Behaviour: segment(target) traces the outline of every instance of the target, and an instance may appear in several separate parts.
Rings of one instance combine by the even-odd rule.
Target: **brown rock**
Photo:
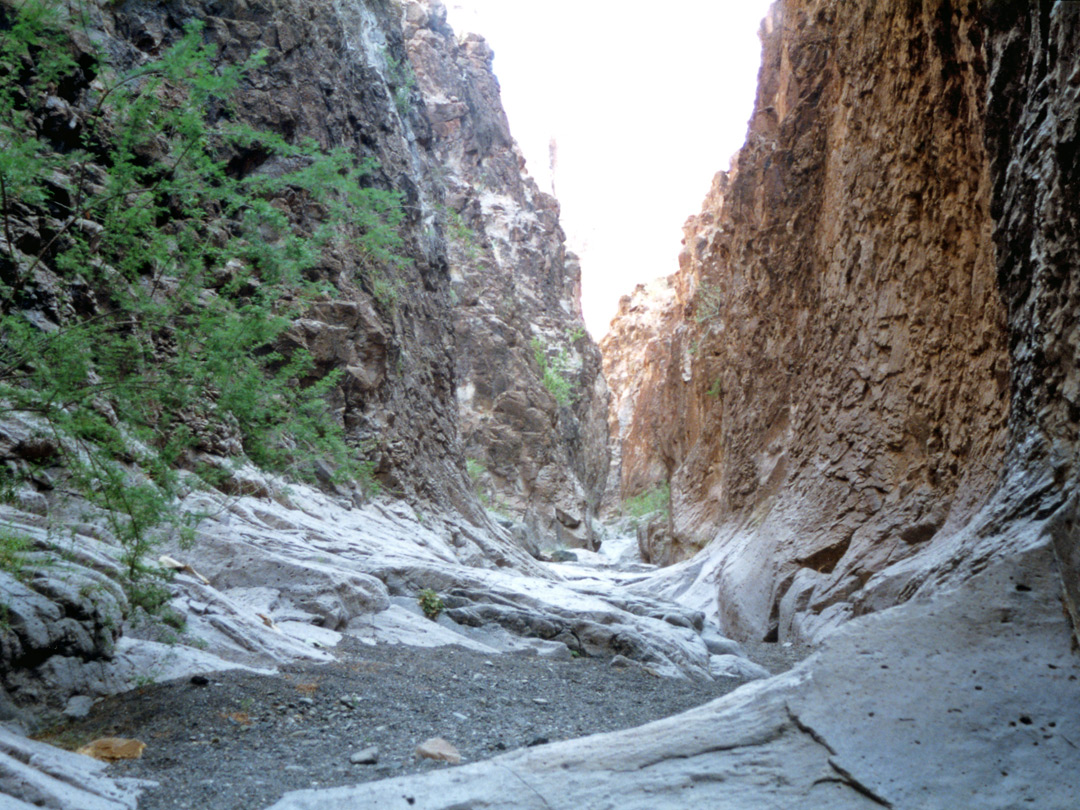
[[[435,737],[427,740],[416,747],[416,757],[448,762],[455,765],[461,763],[462,759],[458,749],[443,738]]]
[[[985,126],[986,61],[976,3],[885,5],[793,0],[777,5],[763,24],[763,63],[757,102],[748,137],[730,172],[717,174],[700,214],[687,221],[679,272],[649,297],[644,290],[625,301],[605,350],[616,403],[613,421],[621,433],[621,495],[632,495],[669,476],[672,490],[671,560],[710,544],[721,573],[717,578],[723,631],[741,636],[810,636],[833,621],[895,603],[904,586],[871,597],[861,589],[877,572],[945,542],[963,528],[993,492],[1004,457],[1010,386],[1005,314],[997,284]],[[799,599],[783,600],[799,572]]]
[[[94,740],[77,749],[77,753],[108,762],[141,758],[143,751],[146,747],[145,743],[135,739],[108,737]]]
[[[490,503],[518,522],[533,527],[541,545],[566,542],[579,546],[595,546],[592,522],[605,487],[608,466],[607,397],[598,348],[585,333],[580,306],[580,265],[566,246],[558,218],[559,204],[527,175],[502,108],[498,82],[491,68],[493,52],[483,38],[471,33],[458,42],[437,3],[407,3],[406,43],[433,134],[433,149],[446,189],[447,209],[440,224],[447,237],[450,274],[457,303],[453,312],[456,387],[464,454],[482,463],[486,472],[480,485]],[[560,404],[550,391],[551,373],[566,380],[569,398]],[[555,503],[576,522],[569,531],[550,506]],[[549,369],[548,386],[536,358],[537,346]]]

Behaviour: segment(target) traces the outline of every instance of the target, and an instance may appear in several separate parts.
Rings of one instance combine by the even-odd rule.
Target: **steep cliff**
[[[358,220],[328,221],[328,204],[300,183],[258,194],[248,202],[276,222],[241,240],[263,242],[250,279],[233,282],[244,261],[219,259],[215,247],[243,229],[244,208],[204,225],[201,200],[190,220],[201,241],[188,286],[198,288],[187,313],[235,296],[245,307],[272,275],[275,253],[292,249],[282,232],[315,236],[332,221],[302,279],[319,287],[300,312],[277,300],[248,316],[255,333],[279,312],[288,312],[287,328],[253,350],[278,371],[287,360],[310,355],[312,366],[285,381],[290,388],[321,384],[347,446],[375,483],[338,479],[332,457],[302,462],[325,493],[289,494],[283,482],[239,462],[251,446],[235,419],[214,419],[217,389],[195,390],[191,411],[156,407],[157,443],[179,438],[183,507],[208,516],[194,549],[171,547],[171,553],[198,561],[221,592],[207,597],[202,580],[170,586],[139,571],[158,567],[153,535],[135,530],[125,542],[118,531],[142,518],[137,509],[115,522],[101,505],[98,478],[80,489],[58,451],[69,440],[7,401],[0,402],[0,681],[20,705],[62,705],[70,693],[99,694],[120,689],[148,663],[131,653],[132,620],[151,589],[156,610],[172,597],[175,624],[199,625],[208,601],[216,605],[205,631],[226,659],[248,661],[307,656],[303,643],[264,638],[249,597],[256,590],[264,621],[290,616],[340,630],[358,614],[388,609],[387,588],[402,596],[458,576],[429,573],[430,562],[540,573],[521,544],[592,541],[591,517],[606,475],[606,401],[598,350],[580,330],[579,269],[564,247],[556,203],[527,179],[502,111],[488,47],[476,36],[458,44],[440,3],[337,2],[317,7],[294,1],[42,4],[64,58],[55,75],[38,80],[34,53],[2,50],[4,91],[11,89],[22,118],[0,122],[5,148],[23,138],[48,157],[90,145],[83,163],[55,159],[47,206],[40,196],[14,202],[5,184],[0,259],[0,313],[29,334],[76,334],[71,325],[114,318],[114,292],[94,285],[118,274],[93,252],[108,229],[74,199],[98,192],[122,145],[118,113],[102,101],[161,73],[160,61],[197,21],[197,42],[209,49],[155,90],[163,114],[198,90],[186,78],[207,64],[208,85],[245,63],[236,92],[197,111],[207,134],[170,153],[174,129],[136,145],[134,161],[158,184],[172,179],[188,153],[222,162],[225,176],[268,183],[314,160],[288,149],[338,150],[344,162],[317,182],[331,184],[356,165],[358,190],[383,193],[392,233],[380,227],[378,208]],[[302,544],[285,553],[267,538],[251,550],[231,523],[243,498],[324,514],[306,534],[323,549],[315,562]],[[128,436],[119,395],[90,397],[87,414],[101,412],[115,427],[116,480],[143,487],[149,467],[139,445],[116,450]],[[140,287],[174,292],[184,286],[136,262],[142,243],[109,255]],[[166,361],[181,344],[167,322],[144,343],[130,342],[124,350]],[[161,233],[178,233],[179,183],[155,215]],[[532,525],[514,537],[494,523],[484,505],[502,506]],[[5,384],[46,361],[13,361],[6,341],[0,349],[0,376]],[[68,230],[90,233],[78,258],[50,248]],[[353,522],[333,553],[324,522]],[[0,29],[7,33],[24,7],[2,3]],[[566,397],[559,403],[544,384],[541,358]],[[150,203],[157,185],[125,192],[139,207]],[[266,134],[229,140],[218,133],[242,125]],[[296,526],[296,514],[273,518],[259,530]],[[196,472],[221,490],[203,503]],[[391,587],[373,580],[370,558],[377,556]],[[71,548],[58,561],[57,532]],[[324,562],[352,543],[331,571]],[[0,179],[11,180],[12,163],[4,162]]]
[[[1080,503],[1075,495],[1080,477],[1080,333],[1076,324],[1080,305],[1080,57],[1080,8],[1074,3],[1041,4],[1038,14],[1009,4],[995,4],[986,15],[990,71],[986,114],[998,283],[1007,308],[1011,373],[1011,403],[1008,450],[1001,489],[1000,519],[1045,521],[1054,544],[1065,605],[1077,644],[1080,640]]]
[[[482,38],[472,33],[459,40],[446,23],[446,11],[439,2],[409,3],[406,7],[407,46],[432,133],[433,157],[447,192],[440,222],[447,237],[452,288],[456,385],[462,440],[475,484],[490,507],[525,525],[532,543],[594,545],[593,523],[607,476],[607,396],[598,349],[586,333],[580,307],[580,268],[576,257],[565,248],[557,200],[542,192],[524,171],[524,161],[510,133],[492,66],[493,52]]]
[[[659,356],[640,391],[622,448],[623,490],[628,494],[644,483],[627,472],[664,468],[671,479],[673,541],[684,556],[707,545],[724,627],[757,638],[773,635],[811,637],[846,617],[909,597],[915,585],[870,579],[909,557],[930,554],[968,524],[994,490],[1005,462],[1010,370],[1006,314],[997,283],[986,128],[987,60],[980,6],[960,3],[907,4],[904,8],[798,1],[775,6],[762,28],[764,58],[746,144],[729,173],[717,175],[701,213],[687,222],[674,302],[661,317],[671,324],[659,344],[635,351]]]

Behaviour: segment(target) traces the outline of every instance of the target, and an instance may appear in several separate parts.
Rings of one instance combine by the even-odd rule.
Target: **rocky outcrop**
[[[928,555],[967,525],[993,492],[1005,459],[1010,390],[1006,315],[997,284],[986,129],[987,60],[979,9],[968,3],[909,4],[903,11],[819,2],[788,2],[775,7],[763,24],[763,64],[747,141],[730,172],[717,175],[700,214],[688,220],[673,304],[658,318],[667,324],[662,337],[632,351],[656,357],[636,399],[622,451],[623,487],[639,486],[634,471],[666,468],[672,481],[672,534],[685,555],[708,545],[722,625],[738,635],[813,639],[843,619],[909,598],[915,586],[867,587],[873,577],[913,556]]]
[[[70,44],[79,67],[64,83],[52,106],[65,109],[74,135],[57,134],[46,115],[41,125],[58,149],[66,148],[62,137],[74,138],[95,104],[95,60],[102,59],[118,72],[150,64],[182,35],[186,22],[197,19],[205,26],[203,37],[224,64],[240,64],[262,49],[265,61],[245,75],[234,106],[237,119],[294,143],[310,138],[324,149],[339,148],[374,167],[364,183],[402,193],[404,217],[398,229],[398,262],[375,261],[340,244],[326,250],[308,277],[325,285],[325,292],[283,338],[278,348],[287,355],[305,349],[315,361],[315,379],[335,370],[342,376],[328,396],[351,444],[366,457],[384,488],[419,502],[451,506],[486,524],[467,479],[458,444],[449,276],[445,242],[427,226],[441,204],[442,188],[424,152],[433,137],[420,98],[394,68],[406,60],[397,6],[386,2],[331,3],[314,15],[307,4],[283,0],[254,4],[238,0],[208,5],[192,0],[154,4],[132,3],[95,6],[87,21],[89,37],[74,36]],[[44,262],[34,280],[20,279],[19,304],[39,324],[64,322],[67,283]],[[255,149],[231,156],[230,167],[247,175],[273,175],[287,169],[286,162]],[[324,212],[309,206],[304,195],[286,194],[277,203],[299,232],[312,233]],[[19,245],[41,245],[56,221],[28,220]],[[225,436],[204,449],[221,456],[238,448],[235,437]]]
[[[476,485],[490,508],[524,524],[534,543],[593,547],[596,541],[593,525],[607,476],[607,397],[599,351],[585,331],[580,304],[580,269],[577,258],[565,248],[557,200],[541,191],[524,170],[524,159],[512,139],[492,69],[493,52],[481,36],[470,34],[458,39],[448,26],[443,4],[426,0],[405,5],[407,47],[432,134],[433,157],[446,189],[445,207],[437,219],[449,243],[449,268],[452,284],[456,386],[462,440]]]
[[[1077,526],[1079,503],[1075,494],[1080,476],[1080,333],[1075,326],[1080,305],[1080,116],[1080,11],[1075,4],[1058,3],[1043,7],[1038,16],[1016,7],[995,6],[987,13],[990,72],[986,115],[999,286],[1008,311],[1011,381],[1010,441],[1002,490],[1008,497],[1009,510],[1017,517],[1049,520],[1064,592],[1063,602],[1080,644],[1080,531]]]
[[[1080,785],[1080,765],[1074,745],[1080,726],[1072,707],[1080,696],[1080,658],[1070,650],[1067,623],[1059,607],[1056,564],[1046,540],[1020,529],[1010,533],[1014,542],[1021,535],[1042,549],[996,563],[957,589],[853,621],[832,636],[818,654],[788,673],[749,685],[697,709],[638,728],[528,748],[459,768],[347,787],[287,793],[271,810],[339,810],[359,806],[428,810],[480,807],[496,810],[598,810],[618,806],[656,810],[680,810],[689,804],[721,810],[779,806],[816,810],[1035,806],[1052,810],[1070,810]]]
[[[669,426],[678,417],[669,410],[673,403],[655,394],[678,390],[679,386],[667,384],[669,371],[677,376],[682,372],[668,363],[679,322],[674,279],[666,278],[637,286],[633,293],[622,297],[610,330],[600,342],[605,377],[612,392],[609,419],[612,467],[603,506],[608,514],[616,514],[622,500],[667,481],[683,453],[668,447],[650,445],[647,449],[637,437],[680,438]]]
[[[203,37],[223,63],[240,64],[262,49],[265,57],[245,74],[231,116],[292,142],[310,138],[324,149],[339,148],[374,167],[363,183],[402,194],[404,218],[397,228],[397,260],[381,262],[342,239],[331,243],[308,275],[325,290],[279,339],[275,348],[287,356],[305,350],[316,364],[311,381],[337,373],[327,397],[351,447],[369,463],[397,527],[387,535],[378,505],[364,520],[346,522],[367,547],[412,532],[448,566],[501,567],[544,576],[483,507],[503,504],[533,530],[517,526],[519,540],[593,545],[592,519],[606,475],[606,397],[597,349],[581,330],[579,267],[564,246],[556,202],[527,178],[501,108],[488,47],[476,36],[458,43],[439,3],[337,2],[315,9],[292,0],[263,3],[177,1],[96,5],[70,46],[77,66],[42,112],[39,128],[58,150],[92,113],[99,58],[118,71],[149,65],[178,39],[190,19],[203,23]],[[246,547],[226,519],[204,525],[201,551],[175,555],[196,562],[215,585],[187,578],[173,592],[174,622],[215,647],[219,659],[188,648],[174,666],[160,667],[162,641],[186,641],[170,629],[134,629],[117,540],[94,508],[65,492],[66,474],[42,433],[0,402],[0,496],[18,507],[0,515],[0,527],[28,546],[13,552],[26,571],[0,571],[0,683],[17,705],[62,710],[71,694],[89,698],[128,687],[147,669],[164,678],[227,661],[242,665],[317,657],[303,632],[297,639],[273,631],[280,625],[340,632],[359,616],[384,613],[413,590],[459,581],[412,558],[385,563],[392,588],[366,568],[312,564],[265,542],[257,554]],[[11,275],[10,257],[45,243],[61,223],[22,209],[5,218],[2,282],[19,281],[13,303],[34,323],[52,330],[76,309],[77,285],[43,260],[31,279]],[[191,420],[201,438],[193,462],[223,469],[220,490],[238,501],[209,511],[233,514],[244,497],[287,503],[282,482],[225,461],[243,450],[235,429]],[[563,616],[556,622],[580,652],[606,650],[619,633]],[[335,481],[328,464],[316,464],[328,510],[360,508],[371,495]],[[316,229],[322,212],[301,194],[287,193],[274,202],[300,233]],[[283,170],[282,159],[238,147],[229,170],[266,176]],[[300,531],[300,526],[268,505],[256,510],[255,526]],[[568,392],[562,404],[544,386],[538,355]],[[708,677],[708,655],[699,644],[682,663]],[[458,597],[461,607],[491,595],[474,584]],[[399,615],[386,633],[424,635]],[[529,634],[540,621],[521,609],[516,631]],[[467,472],[466,455],[480,460],[480,491]],[[9,467],[21,481],[17,492],[6,493]],[[8,24],[7,4],[0,7],[0,24]]]

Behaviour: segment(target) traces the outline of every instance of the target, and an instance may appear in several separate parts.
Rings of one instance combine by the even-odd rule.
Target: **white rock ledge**
[[[337,789],[293,792],[282,798],[271,810],[482,810],[682,810],[689,807],[740,810],[763,807],[840,810],[883,807],[940,810],[1036,807],[1042,810],[1074,810],[1080,790],[1080,714],[1070,709],[1080,704],[1080,657],[1070,651],[1070,631],[1061,612],[1060,581],[1052,552],[1045,542],[989,569],[957,589],[857,620],[836,633],[817,654],[786,674],[753,683],[698,709],[635,729],[520,750],[487,761],[420,775]]]

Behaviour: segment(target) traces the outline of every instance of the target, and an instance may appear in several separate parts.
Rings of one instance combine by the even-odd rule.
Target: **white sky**
[[[584,315],[591,334],[599,340],[617,309],[619,299],[637,284],[676,271],[684,219],[698,211],[715,171],[728,168],[730,156],[742,145],[752,107],[760,58],[759,26],[769,0],[666,0],[654,3],[608,0],[445,0],[456,32],[476,31],[486,37],[495,51],[494,66],[512,131],[526,157],[528,169],[543,189],[550,191],[549,141],[556,139],[558,159],[554,185],[570,247],[582,257]]]

